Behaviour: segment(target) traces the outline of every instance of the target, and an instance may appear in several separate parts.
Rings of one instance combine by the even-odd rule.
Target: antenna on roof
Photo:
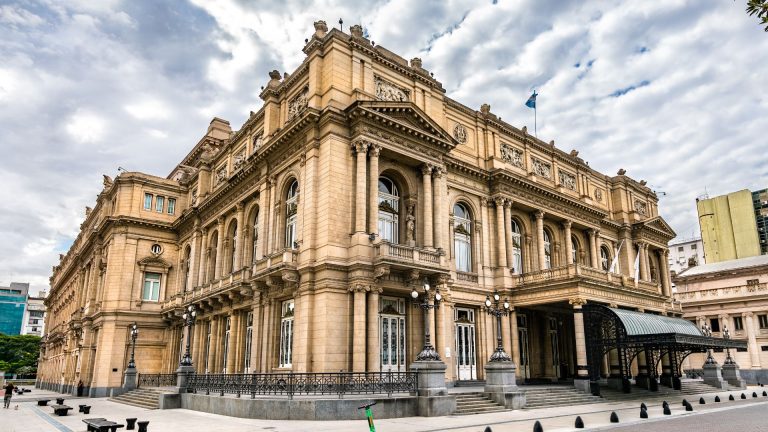
[[[341,17],[338,22],[340,25],[340,29],[343,33],[343,20]]]
[[[124,168],[120,166],[117,168],[118,172],[125,173],[123,172],[127,172],[128,171]]]

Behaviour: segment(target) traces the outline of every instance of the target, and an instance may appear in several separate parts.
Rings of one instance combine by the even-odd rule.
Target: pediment
[[[669,224],[660,216],[659,216],[634,224],[636,229],[649,228],[661,233],[672,238],[676,236],[676,234]]]
[[[166,260],[158,256],[148,256],[143,258],[136,263],[143,269],[147,267],[161,268],[167,270],[171,268],[172,264]]]

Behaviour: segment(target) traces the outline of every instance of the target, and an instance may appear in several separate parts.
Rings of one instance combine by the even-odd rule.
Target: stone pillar
[[[232,240],[236,242],[233,251],[235,255],[232,260],[233,266],[231,270],[233,273],[241,269],[243,265],[243,260],[242,259],[245,240],[242,234],[248,232],[248,230],[244,223],[244,203],[240,201],[237,205],[236,217],[237,229],[235,235]]]
[[[218,324],[219,320],[215,317],[211,317],[211,339],[208,345],[208,351],[207,368],[206,372],[211,373],[216,373],[220,372],[216,369],[216,357],[217,347]]]
[[[375,286],[372,286],[368,296],[367,343],[367,372],[376,372],[380,371],[380,361],[379,314],[380,309],[379,300],[382,289]]]
[[[423,183],[423,191],[424,189],[423,206],[423,247],[430,248],[433,246],[433,234],[434,226],[432,206],[432,180],[431,175],[433,168],[430,164],[424,164],[421,168]]]
[[[368,221],[368,233],[378,234],[378,189],[379,167],[379,158],[381,147],[377,144],[373,144],[370,146],[369,157],[370,166],[369,169],[369,179],[368,184],[369,188],[368,197],[369,210]]]
[[[572,237],[571,230],[572,222],[568,220],[565,220],[562,225],[564,230],[564,237],[566,256],[566,262],[568,265],[575,264],[573,258],[573,245],[571,237]]]
[[[510,355],[515,365],[520,365],[519,338],[519,332],[517,322],[517,314],[515,309],[511,307],[510,312],[511,341],[511,351],[508,352]],[[519,370],[516,370],[516,376],[519,372]]]
[[[742,389],[746,389],[746,381],[742,378],[741,378],[738,364],[734,363],[724,364],[721,369],[723,379],[730,385]]]
[[[260,370],[259,365],[260,355],[263,343],[263,340],[261,336],[262,322],[262,315],[263,307],[261,304],[262,300],[259,294],[254,297],[252,305],[253,320],[251,345],[250,368],[249,372],[254,373]]]
[[[196,227],[191,240],[191,246],[189,264],[188,262],[189,270],[188,272],[189,276],[188,287],[182,287],[193,291],[198,284],[198,265],[200,245],[200,231]]]
[[[356,153],[356,175],[355,198],[355,232],[364,232],[366,228],[365,224],[366,206],[366,183],[367,179],[366,172],[366,154],[368,146],[366,142],[359,141],[353,144],[353,149]]]
[[[509,315],[501,316],[501,326],[502,346],[506,353],[512,353],[512,348],[511,343],[512,343],[510,331],[511,327],[509,320]]]
[[[443,289],[443,300],[440,304],[438,309],[435,311],[434,330],[433,336],[435,349],[441,357],[450,365],[450,360],[445,357],[446,352],[446,336],[445,325],[446,313],[449,307],[448,302],[448,297]]]
[[[638,242],[638,253],[640,253],[640,257],[639,261],[640,267],[640,276],[641,280],[646,281],[650,281],[649,272],[648,249],[648,244],[644,242]]]
[[[444,199],[443,192],[441,187],[445,174],[444,168],[438,167],[433,168],[433,222],[432,226],[433,232],[433,239],[435,248],[440,249],[445,248],[446,244],[443,244],[443,233],[444,229],[443,222],[444,210],[442,205]]]
[[[703,370],[703,379],[704,383],[722,390],[727,390],[728,386],[727,382],[723,379],[721,367],[718,363],[706,363],[702,366]]]
[[[418,373],[418,415],[423,416],[444,416],[452,414],[456,409],[456,399],[454,395],[449,395],[446,387],[445,378],[446,365],[441,361],[415,361],[410,366],[410,370]]]
[[[355,284],[350,289],[353,293],[354,310],[353,323],[354,334],[353,335],[353,372],[364,372],[366,369],[366,358],[365,354],[366,340],[366,287],[361,284]]]
[[[596,268],[600,268],[600,260],[598,252],[597,241],[597,230],[594,229],[590,229],[586,232],[588,233],[590,253],[590,263],[591,267]]]
[[[506,265],[509,269],[514,267],[512,250],[511,225],[511,207],[512,201],[505,199],[503,204],[504,214],[504,218],[503,222],[505,246],[506,260]]]
[[[581,298],[577,297],[569,300],[569,303],[573,306],[574,320],[574,334],[576,357],[576,376],[574,380],[574,386],[579,389],[586,392],[590,391],[590,387],[588,371],[588,363],[585,339],[585,334],[583,314],[582,306],[587,302]]]
[[[199,252],[198,269],[198,281],[199,285],[204,285],[207,281],[206,269],[207,265],[208,247],[208,238],[207,229],[203,228],[201,232],[201,239],[202,245]]]
[[[501,268],[506,266],[507,262],[505,238],[506,225],[503,206],[505,201],[502,197],[495,197],[494,201],[496,205],[496,211],[497,219],[496,223],[497,229],[497,267]]]
[[[538,252],[538,260],[539,270],[543,270],[546,269],[546,261],[544,239],[544,223],[543,225],[544,212],[540,210],[535,212],[536,228]]]
[[[263,238],[264,243],[263,248],[263,255],[270,255],[275,248],[275,242],[277,241],[275,232],[278,221],[277,220],[279,213],[278,204],[279,206],[279,199],[277,196],[276,180],[273,174],[267,180],[269,194],[269,198],[265,209],[267,212],[267,218],[264,222],[267,235]]]
[[[636,377],[636,385],[642,388],[650,389],[650,377],[648,371],[648,367],[646,355],[646,351],[640,351],[637,355],[638,374]]]
[[[756,337],[754,320],[754,316],[753,312],[746,312],[741,315],[746,325],[746,331],[748,339],[748,350],[750,355],[751,367],[753,369],[761,369],[760,356],[760,352],[757,344]]]
[[[224,239],[225,235],[224,230],[224,217],[222,216],[217,219],[217,239],[216,254],[214,272],[214,279],[219,279],[222,275],[222,260],[224,253]]]
[[[227,361],[225,366],[227,373],[237,373],[238,343],[239,338],[240,318],[241,314],[234,312],[230,313],[230,335],[228,340]]]
[[[251,257],[251,264],[257,260],[261,259],[267,252],[266,248],[269,235],[267,229],[269,225],[269,209],[268,198],[270,191],[270,186],[269,181],[265,181],[264,185],[261,188],[259,196],[259,206],[258,210],[259,226],[260,232],[256,233],[258,242],[255,254],[256,255]]]
[[[668,258],[668,249],[664,249],[659,252],[660,270],[662,293],[666,297],[671,297],[671,278],[669,269]]]

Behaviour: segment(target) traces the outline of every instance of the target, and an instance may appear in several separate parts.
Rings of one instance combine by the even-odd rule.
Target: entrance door
[[[474,311],[470,309],[455,308],[455,318],[456,352],[457,374],[458,380],[473,380],[477,379],[476,368],[475,341],[475,334]]]
[[[558,378],[561,378],[560,363],[560,351],[559,347],[558,326],[558,320],[554,317],[549,317],[549,325],[550,347],[552,359],[552,366],[554,371],[554,375]]]
[[[405,305],[403,299],[382,297],[380,302],[381,308],[379,319],[380,339],[380,353],[381,371],[386,372],[402,372],[406,371],[406,329],[404,311]]]
[[[520,363],[519,368],[521,379],[527,379],[531,377],[530,367],[529,346],[529,339],[527,315],[525,314],[517,313],[519,340],[519,349]]]

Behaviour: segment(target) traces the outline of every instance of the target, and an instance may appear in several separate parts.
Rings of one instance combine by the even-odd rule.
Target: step
[[[158,409],[158,406],[156,405],[145,404],[128,401],[113,399],[115,398],[111,398],[108,400],[119,403],[133,406],[148,409]]]

